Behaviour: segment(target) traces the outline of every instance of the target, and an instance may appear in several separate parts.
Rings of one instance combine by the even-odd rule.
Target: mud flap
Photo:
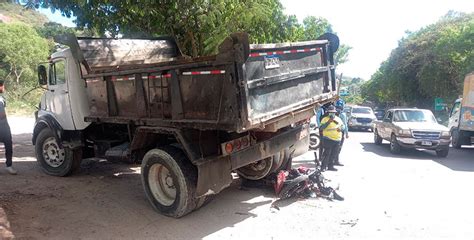
[[[200,197],[211,194],[216,194],[225,188],[229,186],[232,182],[231,168],[231,164],[230,157],[226,156],[228,157],[217,158],[203,163],[198,165],[198,179],[196,193],[196,197]]]

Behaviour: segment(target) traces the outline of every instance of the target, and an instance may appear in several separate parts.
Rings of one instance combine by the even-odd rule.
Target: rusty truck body
[[[276,171],[290,166],[292,158],[308,150],[308,124],[314,108],[318,104],[334,100],[336,96],[336,83],[333,56],[339,44],[336,35],[325,35],[326,39],[304,42],[253,45],[249,43],[247,34],[236,33],[223,40],[216,55],[194,58],[183,56],[172,38],[142,39],[115,39],[77,38],[72,35],[57,37],[56,41],[67,46],[52,55],[47,64],[38,66],[39,82],[47,88],[41,100],[33,135],[33,142],[39,164],[46,173],[57,176],[66,176],[78,169],[83,158],[98,157],[114,161],[141,163],[142,180],[146,195],[154,208],[167,216],[180,217],[202,206],[209,198],[231,184],[233,171],[245,179],[256,180],[261,179]]]

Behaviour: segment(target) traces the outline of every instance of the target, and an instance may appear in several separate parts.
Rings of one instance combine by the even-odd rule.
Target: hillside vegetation
[[[398,47],[393,50],[389,58],[383,62],[378,70],[361,88],[361,96],[367,101],[371,101],[378,105],[401,106],[413,106],[427,108],[434,108],[434,98],[443,98],[446,103],[450,103],[462,93],[463,81],[466,74],[474,70],[474,13],[469,14],[454,12],[450,12],[437,22],[414,32],[409,33],[399,41]]]

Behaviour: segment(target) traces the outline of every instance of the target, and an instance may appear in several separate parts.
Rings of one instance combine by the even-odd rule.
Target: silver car
[[[401,108],[388,110],[382,121],[377,121],[375,125],[374,136],[374,140],[376,144],[381,144],[384,139],[390,142],[390,151],[393,153],[398,153],[405,148],[417,148],[422,149],[435,150],[439,157],[447,157],[449,150],[449,145],[451,141],[450,133],[448,128],[438,123],[433,114],[430,110],[423,109]]]
[[[374,126],[374,122],[376,121],[376,117],[373,111],[370,107],[357,106],[353,106],[350,110],[350,112],[348,116],[348,125],[350,130],[355,129],[365,130],[369,130],[372,131]]]

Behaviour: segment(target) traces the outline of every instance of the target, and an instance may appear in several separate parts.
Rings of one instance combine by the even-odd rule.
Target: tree
[[[26,73],[32,74],[36,65],[47,58],[48,54],[48,45],[46,40],[40,37],[34,29],[24,24],[8,24],[0,23],[0,68],[3,69],[3,79],[12,79],[16,84],[20,84],[23,75]]]
[[[362,92],[366,94],[366,98],[381,103],[415,106],[428,108],[433,106],[434,99],[438,97],[444,98],[448,102],[452,101],[461,93],[464,76],[474,69],[474,13],[468,14],[456,12],[449,12],[437,22],[414,32],[407,32],[405,37],[400,40],[397,48],[393,50],[389,58],[381,65],[379,69],[362,88]]]
[[[251,42],[256,43],[285,42],[292,41],[313,40],[326,31],[332,31],[332,27],[326,19],[313,17],[306,18],[301,26],[294,15],[287,16],[283,12],[283,8],[279,0],[209,0],[143,1],[139,3],[131,1],[118,1],[100,0],[94,1],[72,0],[52,0],[46,1],[28,0],[24,6],[38,8],[50,8],[61,11],[63,15],[69,17],[74,15],[76,19],[76,24],[81,28],[85,27],[104,35],[118,36],[120,34],[125,37],[154,37],[162,35],[171,35],[176,39],[181,50],[186,54],[195,57],[215,53],[219,44],[232,32],[244,31],[249,33]],[[343,63],[347,58],[347,53],[350,48],[342,46],[337,58],[338,63]]]

